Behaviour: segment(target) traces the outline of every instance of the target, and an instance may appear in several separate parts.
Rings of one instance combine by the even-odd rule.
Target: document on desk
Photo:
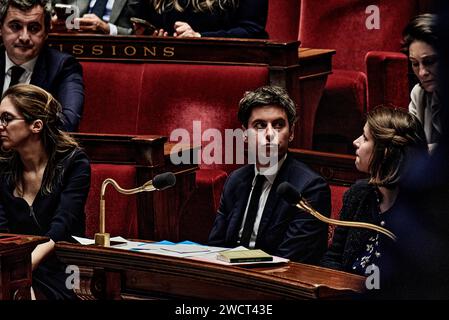
[[[190,241],[186,241],[175,243],[165,240],[157,242],[139,242],[126,240],[122,237],[114,237],[110,239],[111,241],[111,247],[119,249],[147,253],[183,258],[187,258],[206,262],[224,265],[243,265],[283,263],[289,261],[289,259],[273,256],[273,261],[244,262],[240,263],[231,263],[219,260],[217,257],[218,253],[222,251],[230,250],[230,248],[206,246]],[[80,244],[87,245],[95,244],[93,239],[82,238],[73,236]],[[242,246],[231,249],[232,250],[249,250],[246,248]]]
[[[129,250],[164,255],[169,256],[182,257],[186,258],[220,251],[225,250],[224,248],[205,246],[191,242],[185,241],[186,242],[174,243],[159,242],[151,243],[147,243],[143,244]]]
[[[165,255],[181,257],[186,257],[225,250],[225,248],[220,248],[205,246],[189,241],[184,241],[179,243],[175,243],[165,240],[157,242],[140,242],[127,240],[122,237],[114,237],[110,239],[111,244],[110,247],[119,249]],[[83,245],[91,245],[96,242],[92,239],[73,236],[76,241]]]
[[[118,236],[116,237],[114,237],[110,238],[110,245],[111,247],[120,246],[124,246],[133,244],[134,242],[129,241],[122,237]],[[77,242],[83,245],[90,245],[95,244],[95,240],[93,239],[86,238],[74,236],[72,236]]]
[[[209,253],[195,256],[190,258],[194,260],[224,265],[235,266],[253,265],[258,264],[272,264],[285,263],[291,261],[288,259],[276,256],[272,256],[274,260],[270,261],[245,262],[234,263],[226,262],[219,259],[217,257],[219,253],[217,251]],[[222,248],[221,252],[222,251],[225,250],[234,250],[238,251],[243,250],[248,250],[248,249],[242,246],[240,246],[232,249],[226,248]]]

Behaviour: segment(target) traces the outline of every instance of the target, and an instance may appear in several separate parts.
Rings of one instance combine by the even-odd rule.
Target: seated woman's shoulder
[[[346,190],[345,197],[356,196],[362,195],[370,192],[373,190],[374,186],[368,183],[368,179],[359,179],[361,180],[357,180],[347,191]]]
[[[89,160],[87,155],[84,150],[78,147],[74,147],[74,148],[68,150],[60,155],[60,160],[58,161],[64,163],[71,162],[81,161],[89,163]]]

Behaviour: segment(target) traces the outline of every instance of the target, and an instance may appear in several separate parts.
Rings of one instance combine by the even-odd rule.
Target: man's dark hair
[[[437,23],[437,18],[435,14],[431,14],[427,13],[427,14],[418,15],[412,19],[406,27],[403,32],[402,48],[402,52],[408,55],[410,46],[412,42],[417,41],[422,41],[428,44],[434,48],[437,48],[438,44],[438,39],[436,27]]]
[[[296,112],[296,106],[293,100],[289,96],[285,89],[277,86],[263,86],[253,91],[249,91],[245,93],[243,98],[240,100],[239,105],[238,118],[242,125],[247,128],[249,119],[253,108],[257,107],[272,106],[272,105],[280,107],[286,112],[290,128],[291,128],[297,119]]]
[[[51,0],[0,0],[0,24],[2,25],[10,7],[13,7],[25,12],[30,10],[37,6],[41,6],[44,10],[44,24],[46,32],[49,32],[51,25],[52,7]]]

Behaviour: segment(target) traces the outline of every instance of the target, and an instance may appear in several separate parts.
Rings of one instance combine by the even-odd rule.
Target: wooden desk
[[[136,166],[136,186],[140,186],[158,174],[164,172],[173,172],[176,176],[177,181],[174,187],[158,192],[145,192],[137,194],[138,226],[139,238],[152,240],[159,239],[179,240],[180,221],[186,204],[195,189],[195,173],[198,168],[198,164],[187,164],[173,165],[170,159],[171,153],[187,152],[192,153],[198,149],[186,146],[180,150],[173,150],[174,144],[166,143],[167,137],[152,135],[137,135],[97,134],[71,133],[86,151],[92,163],[125,164]],[[108,203],[105,205],[113,205]]]
[[[30,289],[32,282],[31,259],[31,253],[38,244],[48,241],[46,237],[22,235],[8,234],[0,233],[0,300],[31,300]]]
[[[79,265],[81,272],[81,287],[77,294],[84,299],[169,299],[182,298],[231,300],[282,299],[319,299],[346,298],[362,292],[365,286],[365,281],[363,277],[329,269],[297,263],[291,263],[259,268],[246,268],[221,265],[186,259],[93,246],[86,246],[61,242],[56,244],[56,256],[65,263]]]
[[[299,146],[304,149],[310,149],[312,148],[315,119],[316,112],[325,87],[328,75],[332,73],[332,58],[337,50],[325,49],[298,48],[299,64],[299,87],[300,91],[299,98],[299,127],[300,141]]]

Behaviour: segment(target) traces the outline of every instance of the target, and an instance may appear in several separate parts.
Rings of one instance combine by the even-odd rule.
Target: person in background
[[[1,142],[0,165],[0,232],[36,235],[49,237],[49,241],[39,245],[33,250],[31,258],[33,275],[33,287],[37,297],[43,297],[47,299],[67,299],[75,297],[73,291],[65,285],[69,274],[65,273],[65,266],[60,263],[53,254],[56,241],[71,241],[71,235],[84,236],[85,220],[84,208],[90,187],[90,165],[86,154],[79,148],[77,143],[69,134],[62,130],[62,119],[61,106],[50,93],[36,86],[27,84],[19,84],[9,88],[3,95],[0,106],[0,136]]]
[[[286,181],[290,183],[320,212],[326,216],[330,216],[330,190],[327,181],[288,153],[288,144],[293,140],[296,117],[296,106],[284,89],[274,86],[265,86],[245,94],[239,105],[238,118],[246,132],[244,138],[248,148],[249,158],[253,160],[247,165],[231,173],[224,186],[217,215],[208,240],[209,245],[227,247],[244,246],[251,249],[261,249],[271,254],[306,263],[317,264],[327,246],[327,225],[323,223],[308,213],[292,206],[276,192],[279,185]]]
[[[190,37],[214,37],[237,38],[267,38],[268,36],[265,30],[268,12],[268,0],[195,0],[191,1],[187,0],[129,0],[130,9],[134,12],[133,16],[147,21],[157,28],[152,35],[159,36]]]
[[[34,84],[53,94],[62,105],[64,117],[64,128],[68,131],[76,131],[81,118],[84,100],[84,93],[82,67],[73,56],[48,47],[45,43],[51,26],[51,15],[52,9],[50,0],[0,0],[0,31],[3,43],[0,47],[0,87],[4,93],[11,86],[18,83]]]
[[[431,44],[437,58],[437,62],[428,67],[437,76],[436,95],[440,108],[438,116],[438,141],[432,148],[430,156],[426,158],[416,156],[409,161],[409,174],[403,177],[400,187],[402,193],[407,200],[402,209],[405,214],[392,222],[391,228],[399,238],[389,254],[391,261],[398,265],[396,274],[385,283],[382,292],[381,298],[419,299],[449,299],[449,260],[447,254],[449,250],[449,217],[448,213],[449,203],[449,129],[449,99],[448,90],[442,90],[449,85],[449,16],[449,3],[445,1],[434,2],[434,7],[429,9],[437,14],[419,16],[410,23],[410,35],[416,38],[419,33],[423,42]],[[422,61],[423,67],[429,64],[425,56]],[[422,36],[423,31],[427,36]]]
[[[358,171],[369,173],[369,179],[357,181],[344,195],[343,204],[340,214],[340,219],[346,221],[357,221],[375,224],[387,229],[391,228],[392,222],[402,217],[396,216],[407,213],[400,210],[402,198],[399,186],[403,177],[408,175],[406,163],[408,159],[415,159],[414,154],[427,155],[427,147],[426,138],[421,124],[415,116],[404,110],[385,106],[381,106],[376,108],[367,115],[367,120],[363,130],[363,134],[353,142],[356,149],[356,157],[355,164]],[[381,265],[385,248],[391,245],[392,240],[384,235],[369,229],[342,227],[337,227],[332,240],[332,244],[321,260],[321,266],[363,275],[369,275],[368,268]]]
[[[415,85],[411,93],[411,101],[409,105],[409,111],[415,115],[423,124],[429,146],[429,150],[432,151],[440,140],[442,135],[442,125],[441,121],[442,117],[438,80],[439,76],[439,62],[440,58],[437,52],[438,38],[436,30],[436,15],[432,14],[423,14],[413,18],[403,31],[403,41],[402,45],[403,51],[408,55],[414,73],[418,79],[419,83]]]
[[[63,4],[72,5],[77,7],[79,16],[77,19],[79,23],[79,30],[83,32],[114,35],[129,35],[134,31],[130,20],[131,16],[128,7],[128,0],[55,0],[53,4]]]

